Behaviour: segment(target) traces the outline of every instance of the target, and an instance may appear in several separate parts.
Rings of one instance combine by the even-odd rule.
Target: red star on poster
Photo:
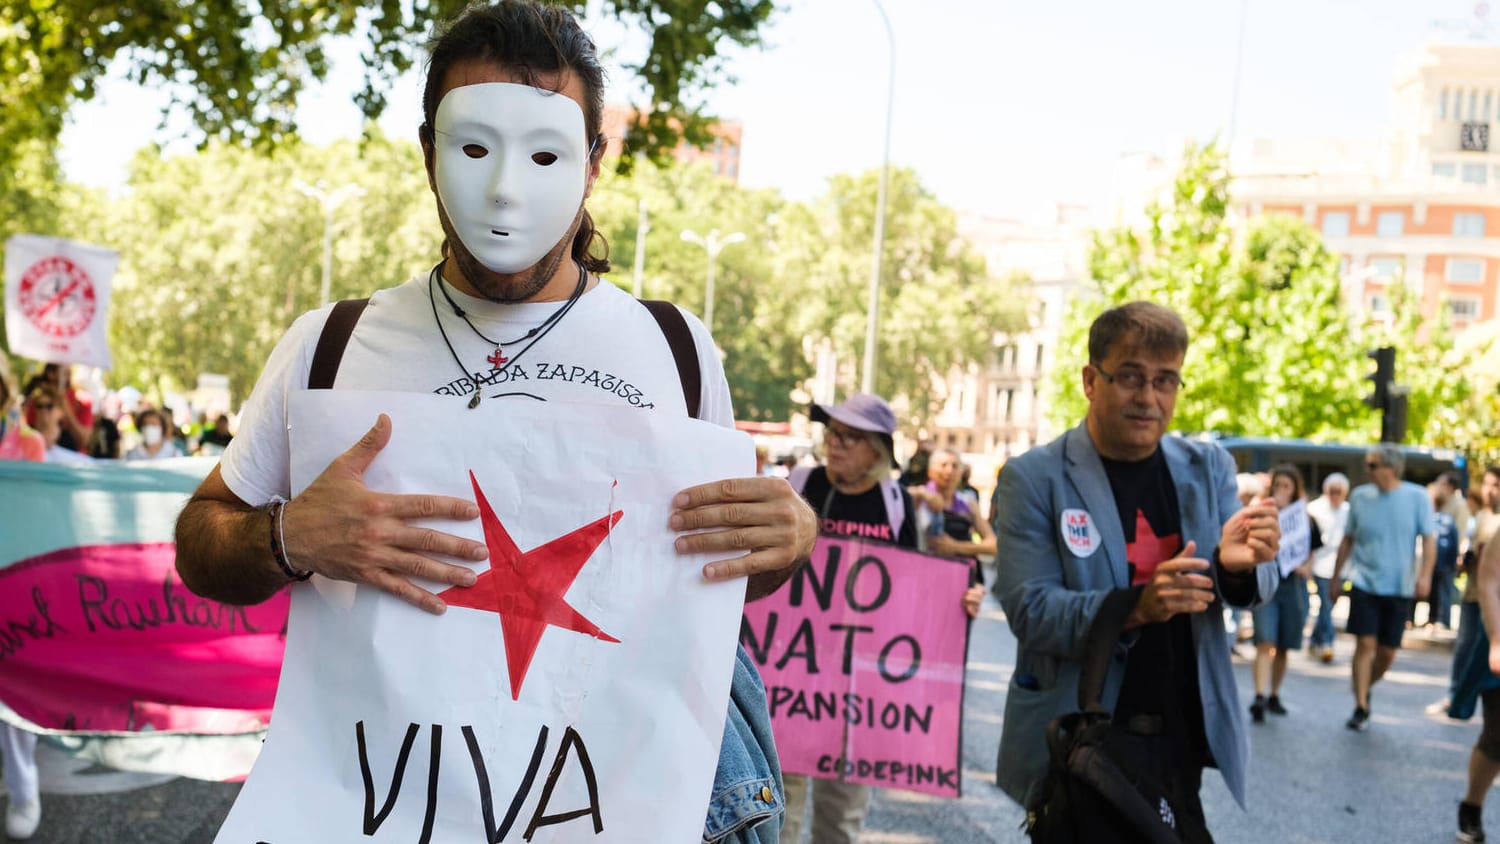
[[[1172,534],[1162,537],[1156,536],[1143,511],[1137,510],[1135,541],[1127,545],[1127,559],[1134,567],[1133,586],[1148,582],[1152,576],[1158,563],[1170,559],[1178,554],[1182,547],[1179,534]]]
[[[623,514],[620,510],[528,551],[520,551],[489,504],[471,470],[470,475],[490,556],[491,569],[479,575],[473,587],[452,587],[438,595],[451,606],[498,613],[501,622],[513,700],[517,698],[545,627],[556,626],[615,643],[619,643],[565,602],[564,597],[578,573]]]

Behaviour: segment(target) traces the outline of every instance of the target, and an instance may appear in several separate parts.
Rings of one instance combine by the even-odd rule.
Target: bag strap
[[[313,355],[308,382],[308,389],[332,389],[342,357],[353,330],[368,302],[368,298],[341,300],[335,304],[323,327]]]
[[[1126,620],[1137,604],[1144,586],[1110,591],[1104,599],[1090,626],[1085,645],[1083,662],[1080,670],[1077,707],[1081,712],[1108,714],[1101,701],[1108,667]]]
[[[638,300],[644,305],[658,323],[671,349],[678,371],[689,416],[699,419],[701,396],[701,372],[695,343],[690,328],[678,308],[670,302],[659,300]]]

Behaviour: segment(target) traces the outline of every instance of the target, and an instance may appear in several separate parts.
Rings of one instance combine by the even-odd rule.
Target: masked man
[[[342,332],[348,342],[331,387],[450,394],[455,402],[560,400],[633,406],[646,412],[691,413],[716,424],[733,425],[728,388],[712,338],[699,321],[684,316],[702,389],[687,388],[665,327],[640,303],[597,276],[610,267],[584,203],[601,169],[603,77],[593,44],[566,10],[518,0],[468,9],[432,42],[420,138],[444,236],[443,261],[407,283],[375,293],[351,330],[325,309],[302,316],[278,345],[245,408],[239,431],[183,513],[178,526],[179,571],[193,591],[225,602],[257,603],[306,573],[373,586],[433,613],[443,613],[444,603],[413,579],[467,587],[476,577],[468,568],[440,563],[431,553],[477,561],[487,557],[484,544],[408,524],[412,519],[475,519],[477,507],[455,497],[380,495],[365,488],[361,475],[392,435],[387,416],[290,502],[288,421],[287,397],[323,371],[315,353],[321,339]],[[817,526],[812,512],[781,478],[743,478],[686,489],[673,500],[672,528],[685,532],[675,543],[681,553],[749,552],[704,569],[710,581],[749,576],[748,598],[769,594],[810,554]],[[780,780],[762,685],[741,650],[704,841],[774,841],[780,814]],[[276,554],[268,540],[272,516],[280,516],[285,546]]]

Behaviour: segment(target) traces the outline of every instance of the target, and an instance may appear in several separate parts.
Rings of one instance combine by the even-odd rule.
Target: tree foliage
[[[1441,409],[1461,407],[1469,391],[1452,371],[1452,337],[1441,321],[1425,320],[1411,295],[1397,284],[1392,308],[1403,316],[1390,325],[1359,321],[1342,305],[1338,261],[1309,226],[1299,218],[1273,215],[1253,218],[1237,230],[1230,222],[1229,175],[1223,154],[1215,148],[1189,146],[1182,166],[1165,198],[1147,205],[1144,225],[1098,231],[1091,257],[1094,296],[1076,300],[1066,322],[1065,337],[1051,383],[1054,422],[1069,425],[1083,415],[1085,402],[1077,386],[1078,371],[1086,362],[1087,326],[1104,308],[1133,300],[1149,300],[1171,307],[1183,317],[1191,337],[1185,375],[1188,386],[1178,401],[1174,427],[1186,431],[1364,441],[1379,439],[1380,418],[1360,401],[1368,390],[1366,349],[1389,344],[1398,348],[1398,381],[1411,387],[1408,442],[1448,445]]]
[[[169,90],[208,140],[274,145],[293,134],[296,98],[311,81],[324,79],[329,69],[327,46],[331,37],[350,36],[362,41],[367,80],[356,101],[368,119],[383,112],[390,82],[417,62],[422,44],[437,22],[455,16],[468,0],[191,0],[141,3],[122,0],[3,0],[0,11],[0,196],[9,191],[10,155],[28,141],[54,147],[71,104],[92,98],[99,80],[118,59],[133,80]],[[724,77],[720,49],[724,44],[755,45],[774,8],[773,0],[595,0],[599,14],[651,34],[646,56],[626,68],[638,75],[644,94],[630,148],[661,160],[683,136],[700,144],[708,138],[708,119],[692,100]],[[581,16],[587,0],[566,0],[563,4]]]

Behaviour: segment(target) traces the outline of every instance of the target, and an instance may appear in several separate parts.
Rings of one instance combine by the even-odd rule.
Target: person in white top
[[[159,410],[152,408],[143,411],[136,416],[136,426],[141,436],[141,443],[126,453],[125,460],[147,460],[162,459],[184,456],[173,440],[168,437],[171,427],[166,414]]]
[[[1342,541],[1349,510],[1348,496],[1349,480],[1344,474],[1335,472],[1325,478],[1322,485],[1323,495],[1308,504],[1307,511],[1321,533],[1323,544],[1314,554],[1312,571],[1319,598],[1319,608],[1311,634],[1309,650],[1325,663],[1331,663],[1334,657],[1335,631],[1332,618],[1332,609],[1338,595],[1337,586],[1332,580],[1338,548]]]

